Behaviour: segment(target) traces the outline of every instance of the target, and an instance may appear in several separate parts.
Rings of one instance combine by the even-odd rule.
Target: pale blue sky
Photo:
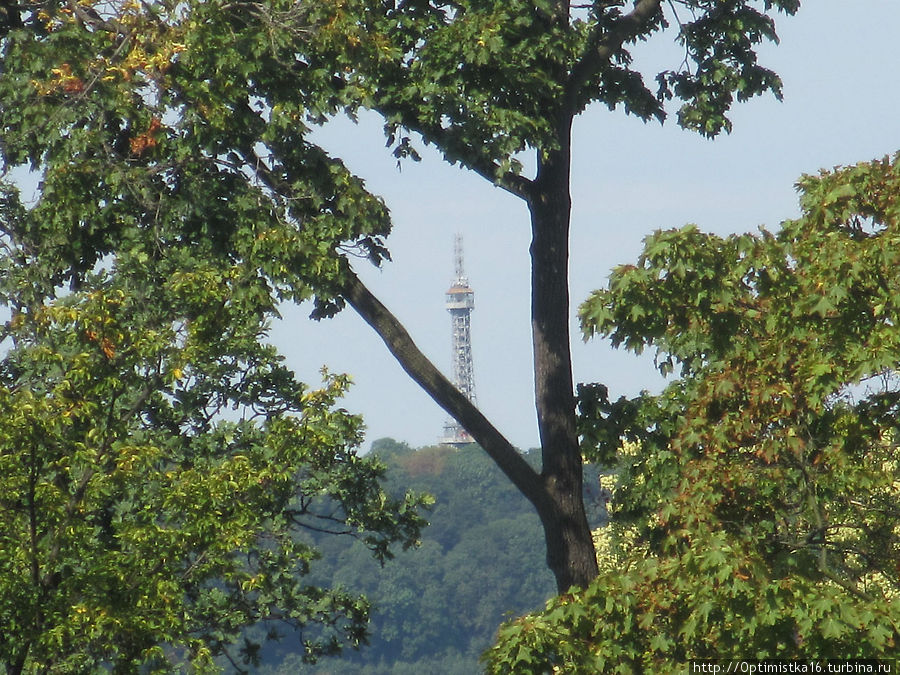
[[[583,345],[575,328],[574,311],[590,290],[603,285],[612,266],[635,259],[647,232],[692,222],[718,233],[753,231],[762,223],[771,228],[798,213],[794,183],[800,174],[882,156],[900,149],[900,40],[900,0],[807,0],[796,17],[779,19],[780,46],[765,47],[762,60],[784,79],[784,103],[767,97],[739,105],[733,112],[734,133],[711,142],[674,125],[645,124],[602,108],[592,108],[576,123],[572,194],[574,203],[571,269],[575,381],[604,381],[615,396],[660,387],[651,362],[611,348],[598,339]],[[367,181],[368,188],[384,198],[394,217],[394,231],[388,242],[394,259],[380,271],[360,262],[356,267],[375,293],[402,319],[419,345],[446,373],[450,366],[450,322],[442,302],[453,273],[453,233],[464,235],[466,269],[477,300],[472,325],[478,405],[519,448],[535,446],[537,439],[532,391],[528,261],[529,227],[527,211],[519,201],[469,173],[446,165],[427,149],[420,164],[406,163],[400,173],[385,147],[378,118],[364,115],[359,124],[339,122],[317,135],[321,143]],[[319,366],[351,374],[356,384],[344,403],[349,410],[363,414],[369,431],[366,443],[387,435],[417,445],[433,444],[441,432],[445,414],[409,380],[371,330],[350,310],[321,324],[307,320],[308,308],[288,308],[272,335],[302,379],[314,384]],[[667,47],[658,47],[645,59],[664,59]]]

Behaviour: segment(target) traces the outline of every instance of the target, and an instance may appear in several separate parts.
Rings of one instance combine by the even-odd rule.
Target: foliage
[[[541,572],[543,553],[538,545],[541,526],[534,511],[479,448],[428,447],[415,450],[388,438],[374,442],[372,451],[387,465],[385,489],[397,495],[408,489],[433,494],[436,502],[428,515],[429,527],[424,530],[420,548],[399,554],[379,568],[358,542],[332,538],[319,543],[324,563],[311,577],[324,585],[339,584],[363,590],[372,604],[369,645],[358,653],[342,655],[340,663],[327,659],[301,670],[288,649],[272,644],[263,654],[261,674],[302,672],[383,675],[389,673],[477,673],[478,657],[505,616],[535,610],[554,592],[552,582]],[[599,509],[592,513],[595,525],[601,517]],[[525,456],[536,462],[536,452]]]
[[[158,670],[186,659],[202,670],[234,640],[242,627],[264,620],[290,636],[308,625],[307,656],[333,652],[341,643],[358,644],[364,635],[369,604],[350,593],[312,586],[301,581],[318,553],[296,536],[303,528],[324,526],[357,534],[381,558],[391,541],[414,542],[422,521],[415,513],[416,498],[387,499],[379,484],[384,468],[376,461],[360,458],[353,449],[361,439],[361,421],[335,405],[348,379],[328,376],[323,390],[307,390],[285,369],[273,348],[265,345],[265,317],[272,316],[238,265],[222,270],[196,259],[192,270],[176,255],[176,266],[166,280],[148,278],[166,270],[167,259],[133,269],[126,255],[116,259],[109,270],[85,276],[80,291],[18,308],[6,328],[7,350],[0,367],[0,610],[4,622],[0,658],[8,673],[46,668],[65,673],[109,662],[127,670],[143,662]],[[16,246],[4,262],[24,261],[8,269],[3,284],[10,306],[23,298],[14,286],[43,266],[40,251],[32,258]],[[252,663],[256,647],[250,642],[240,651]],[[316,623],[328,628],[317,639]],[[23,217],[32,224],[36,209]],[[5,221],[5,232],[19,233]]]
[[[363,640],[369,604],[358,595],[305,582],[316,552],[297,535],[309,527],[357,535],[380,559],[390,557],[389,544],[417,541],[420,497],[389,498],[380,487],[383,466],[356,454],[362,422],[336,405],[348,379],[328,376],[322,389],[312,391],[296,381],[264,338],[279,299],[317,296],[326,312],[347,262],[338,252],[360,250],[378,260],[387,213],[340,164],[303,140],[305,116],[318,116],[331,105],[328,88],[278,81],[273,67],[259,82],[248,81],[249,53],[272,65],[285,55],[285,42],[213,2],[186,6],[45,2],[4,9],[0,82],[0,151],[4,168],[27,164],[41,179],[37,198],[26,206],[5,182],[0,201],[0,298],[8,311],[0,376],[0,663],[6,672],[82,672],[104,664],[119,670],[213,669],[216,656],[242,668],[258,658],[258,644],[233,645],[242,627],[262,621],[269,632],[304,640],[308,658]]]
[[[799,0],[640,0],[632,5],[598,0],[578,7],[560,0],[482,0],[444,1],[299,0],[159,2],[37,0],[1,7],[2,72],[0,76],[0,151],[4,165],[30,165],[43,180],[30,240],[42,242],[41,294],[65,282],[79,288],[87,274],[113,253],[155,260],[170,247],[197,247],[197,255],[256,266],[247,280],[262,295],[293,301],[316,297],[318,317],[336,312],[348,301],[376,328],[411,375],[466,427],[542,515],[550,565],[561,589],[590,580],[596,571],[583,505],[569,349],[566,259],[569,212],[568,171],[572,119],[594,102],[648,119],[664,119],[668,101],[679,100],[678,123],[711,137],[731,127],[726,116],[733,102],[767,92],[780,95],[780,79],[756,61],[759,44],[776,39],[773,15],[796,12]],[[524,465],[512,446],[403,337],[402,327],[377,304],[361,302],[367,292],[349,268],[348,253],[363,255],[378,263],[388,256],[383,243],[389,228],[386,210],[343,165],[305,138],[309,126],[360,108],[374,109],[384,117],[388,140],[398,158],[417,157],[412,135],[525,200],[532,211],[537,410],[544,446],[540,474]],[[685,50],[676,67],[643,74],[634,64],[640,45],[658,35],[667,35]],[[522,177],[517,153],[534,150],[538,167],[534,180]]]
[[[734,1],[688,0],[666,7],[659,3],[590,2],[573,11],[569,2],[509,0],[465,0],[458,2],[371,3],[366,0],[341,0],[316,3],[309,15],[322,29],[312,37],[317,49],[347,63],[349,73],[340,76],[366,93],[363,104],[381,111],[398,158],[415,153],[405,132],[418,131],[426,143],[434,143],[450,162],[460,162],[476,171],[493,163],[500,172],[520,168],[514,155],[529,148],[545,152],[559,147],[558,124],[560,114],[578,114],[594,101],[645,119],[665,119],[667,100],[679,99],[678,123],[711,136],[731,127],[726,115],[735,97],[740,101],[770,90],[780,95],[780,78],[757,63],[754,47],[766,40],[777,41],[771,12],[775,9],[792,14],[800,7],[796,0]],[[684,63],[677,69],[644,74],[634,66],[634,51],[655,35],[674,27],[670,34],[684,49]],[[645,82],[646,75],[656,80],[655,90]]]
[[[295,72],[283,65],[294,55],[296,36],[290,29],[276,33],[265,17],[292,7],[289,3],[261,6],[216,2],[144,6],[130,2],[62,7],[50,2],[30,4],[24,26],[3,38],[2,109],[2,157],[4,166],[29,165],[41,175],[38,228],[29,235],[42,243],[49,281],[79,283],[81,276],[112,251],[155,259],[171,245],[195,245],[201,254],[234,260],[254,260],[259,266],[253,282],[263,294],[300,301],[318,291],[320,303],[329,304],[346,263],[343,253],[357,250],[377,262],[386,254],[381,243],[389,228],[387,211],[343,165],[306,140],[307,122],[331,113],[346,98],[319,72]]]
[[[688,658],[723,658],[896,656],[900,641],[900,530],[897,525],[900,476],[897,454],[900,397],[894,373],[900,358],[900,335],[896,323],[900,300],[900,155],[800,179],[802,218],[783,223],[779,232],[721,238],[690,227],[649,236],[637,264],[617,267],[606,290],[596,291],[580,309],[586,335],[600,334],[635,351],[655,346],[660,369],[680,374],[660,396],[610,403],[602,390],[593,389],[594,438],[602,440],[601,456],[618,451],[621,463],[618,518],[637,537],[620,570],[602,576],[581,595],[553,599],[545,612],[506,625],[488,657],[491,672],[675,672]]]

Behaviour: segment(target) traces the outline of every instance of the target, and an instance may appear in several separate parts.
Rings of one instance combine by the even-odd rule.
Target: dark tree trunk
[[[534,355],[535,397],[542,452],[542,477],[544,489],[537,507],[545,532],[548,565],[555,575],[559,592],[565,592],[572,585],[584,587],[598,574],[595,552],[582,498],[583,468],[576,429],[575,404],[570,345],[568,270],[569,229],[571,206],[569,189],[571,116],[565,114],[558,128],[559,148],[540,158],[529,206],[532,225],[532,322]]]

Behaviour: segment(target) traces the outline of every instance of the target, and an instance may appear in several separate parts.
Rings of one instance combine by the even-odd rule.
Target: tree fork
[[[534,181],[510,172],[499,176],[493,163],[486,164],[477,152],[470,152],[442,127],[424,123],[415,112],[391,105],[379,109],[386,117],[399,115],[405,124],[483,177],[524,200],[532,216],[532,322],[535,375],[535,398],[542,453],[542,469],[539,477],[522,461],[524,468],[511,458],[518,455],[509,443],[421,353],[397,319],[351,274],[344,297],[373,328],[408,374],[477,441],[536,508],[544,526],[548,565],[555,576],[559,592],[566,592],[572,585],[584,587],[598,575],[595,549],[583,502],[583,465],[577,435],[569,324],[568,257],[571,200],[569,190],[572,122],[581,105],[579,95],[587,81],[608,65],[616,50],[628,39],[634,39],[660,12],[661,0],[637,0],[632,11],[620,17],[612,26],[598,24],[588,40],[583,54],[571,72],[558,72],[558,81],[564,84],[564,95],[557,100],[556,121],[557,147],[549,151],[538,148],[538,171]],[[564,0],[557,0],[548,21],[568,25],[570,5]]]

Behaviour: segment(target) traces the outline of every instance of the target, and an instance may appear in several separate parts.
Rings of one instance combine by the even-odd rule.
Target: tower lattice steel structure
[[[446,295],[446,307],[451,316],[452,358],[452,378],[455,385],[472,403],[476,402],[471,340],[471,314],[474,308],[474,292],[470,286],[464,272],[462,240],[461,235],[456,235],[454,248],[455,270],[455,277]],[[445,424],[442,443],[452,445],[464,445],[472,442],[472,438],[455,420],[449,419]]]

